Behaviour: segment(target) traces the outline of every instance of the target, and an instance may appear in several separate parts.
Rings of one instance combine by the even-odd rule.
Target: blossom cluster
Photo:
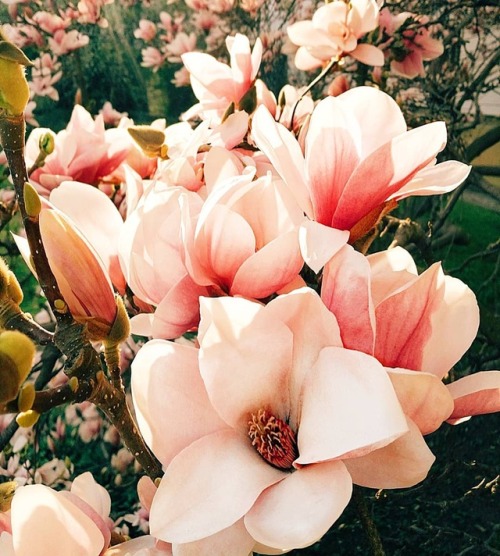
[[[445,275],[439,261],[420,271],[410,253],[400,246],[367,254],[381,221],[403,198],[450,193],[466,179],[471,168],[457,160],[437,161],[448,140],[445,122],[433,122],[409,130],[398,103],[375,87],[361,86],[315,101],[312,96],[287,84],[278,97],[257,77],[265,48],[259,38],[252,45],[243,33],[226,37],[229,64],[186,47],[190,36],[181,37],[183,21],[163,14],[161,28],[143,20],[135,36],[149,41],[159,31],[173,34],[161,57],[182,60],[197,101],[175,125],[161,120],[140,127],[124,116],[115,128],[105,129],[103,114],[94,118],[81,106],[75,107],[67,128],[56,134],[49,129],[35,129],[28,138],[26,152],[31,182],[43,198],[38,218],[41,236],[51,270],[73,319],[86,325],[91,341],[108,337],[118,317],[117,293],[124,297],[134,335],[144,338],[131,364],[131,391],[138,427],[165,472],[158,484],[142,478],[138,487],[143,513],[135,518],[149,521],[149,535],[112,546],[108,498],[88,474],[76,478],[69,493],[56,492],[42,485],[24,485],[13,494],[11,507],[0,515],[0,548],[8,555],[37,555],[69,554],[98,555],[280,554],[316,543],[345,511],[355,485],[377,489],[401,489],[423,482],[435,459],[424,438],[446,423],[457,424],[473,416],[500,410],[500,371],[484,371],[450,382],[449,372],[472,344],[479,326],[479,310],[473,291],[458,279]],[[363,63],[383,65],[384,51],[362,40],[379,25],[378,5],[373,0],[333,1],[288,29],[299,69],[331,69],[348,55]],[[408,53],[416,43],[423,49],[413,57],[429,60],[432,48],[427,33],[411,34],[406,15],[397,23],[384,23],[386,35],[402,28]],[[22,237],[17,239],[27,261],[31,257]],[[204,10],[213,2],[192,2],[193,9]],[[216,2],[220,13],[230,8],[230,2]],[[39,157],[46,141],[54,147]],[[247,2],[250,12],[260,6]]]

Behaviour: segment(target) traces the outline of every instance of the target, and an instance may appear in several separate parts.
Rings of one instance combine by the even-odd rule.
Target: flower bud
[[[16,418],[16,421],[20,427],[27,428],[32,427],[38,420],[40,415],[37,411],[31,410],[27,410],[29,411],[19,413]]]
[[[31,409],[35,400],[36,394],[35,388],[33,383],[29,382],[22,386],[19,392],[18,399],[18,408],[20,412],[25,412]]]
[[[0,334],[0,401],[5,402],[16,398],[21,386],[31,370],[35,353],[35,346],[29,338],[20,332],[16,331],[5,331]]]
[[[115,296],[117,311],[115,320],[107,337],[106,341],[118,344],[126,340],[130,334],[130,322],[123,300],[120,296]]]
[[[20,49],[9,41],[0,33],[0,112],[4,112],[9,116],[17,116],[23,113],[28,102],[30,94],[28,84],[26,79],[24,66],[29,66],[33,65]]]
[[[3,297],[6,298],[18,305],[23,301],[23,293],[18,281],[14,274],[9,269],[5,261],[0,257],[0,304]]]
[[[55,145],[55,138],[52,132],[49,131],[40,136],[39,142],[39,146],[40,152],[46,156],[50,155],[54,151]]]
[[[0,484],[0,512],[6,512],[10,510],[12,499],[15,493],[17,487],[17,483],[14,481],[11,481]]]
[[[141,125],[143,126],[130,126],[127,130],[133,139],[147,156],[153,158],[155,157],[166,158],[168,148],[165,144],[165,133],[162,131],[149,126]]]
[[[25,182],[23,189],[25,207],[27,215],[31,218],[36,218],[40,214],[42,207],[40,196],[36,190],[29,182]]]

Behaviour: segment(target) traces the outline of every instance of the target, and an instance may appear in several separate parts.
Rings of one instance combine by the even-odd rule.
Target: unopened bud
[[[51,154],[54,150],[55,146],[55,141],[54,136],[51,132],[47,132],[40,136],[39,142],[39,146],[40,150],[43,154],[47,156]]]
[[[16,397],[20,387],[23,383],[31,370],[35,353],[35,346],[31,340],[19,331],[11,330],[13,331],[5,331],[0,334],[0,383],[4,385],[0,390],[3,402]],[[10,389],[7,398],[7,385]],[[10,395],[15,388],[14,396]]]
[[[25,207],[27,215],[31,218],[36,218],[40,214],[42,207],[40,196],[36,190],[28,181],[24,183],[23,191]]]
[[[38,421],[40,414],[36,411],[30,409],[30,410],[23,412],[19,413],[16,418],[16,421],[20,427],[27,428],[32,427]]]
[[[20,412],[25,412],[31,409],[35,400],[36,394],[35,388],[33,383],[29,382],[24,384],[21,388],[19,392],[18,399],[18,408]]]
[[[18,305],[23,301],[23,293],[18,281],[14,274],[8,267],[5,261],[0,256],[0,300],[5,297],[11,300]]]
[[[0,34],[0,112],[4,112],[9,116],[17,116],[23,113],[29,100],[30,93],[27,81],[25,77],[25,66],[29,66],[33,65],[20,49]]]
[[[12,499],[15,493],[17,487],[17,483],[14,481],[11,481],[0,484],[0,512],[6,512],[10,510],[11,506]]]
[[[68,385],[74,394],[78,389],[79,387],[79,381],[77,377],[75,375],[68,380]]]
[[[165,133],[162,131],[149,126],[132,126],[127,129],[133,139],[143,151],[148,156],[152,158],[156,157],[165,158],[167,157],[168,148],[165,144]]]

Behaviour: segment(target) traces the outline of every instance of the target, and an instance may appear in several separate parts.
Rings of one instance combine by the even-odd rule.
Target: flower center
[[[285,422],[277,418],[268,411],[261,408],[257,413],[252,413],[249,422],[248,436],[251,440],[252,444],[260,455],[269,463],[275,467],[281,469],[291,469],[293,462],[298,456],[298,451],[295,432]]]

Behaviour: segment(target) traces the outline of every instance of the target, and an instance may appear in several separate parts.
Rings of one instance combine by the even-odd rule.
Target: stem
[[[365,533],[371,548],[373,556],[385,556],[385,554],[380,536],[375,524],[371,516],[364,496],[361,488],[355,485],[353,491],[353,499]]]
[[[328,74],[330,70],[336,66],[338,62],[338,58],[332,58],[329,62],[321,72],[306,88],[302,93],[295,103],[292,112],[290,122],[290,130],[293,131],[293,123],[295,115],[296,110],[300,102],[305,96],[309,92]]]
[[[106,379],[102,371],[96,375],[97,382],[89,399],[93,403],[104,412],[109,419],[118,429],[125,445],[141,465],[152,480],[162,477],[163,473],[161,465],[144,441],[137,428],[127,404],[124,390],[114,388]]]

